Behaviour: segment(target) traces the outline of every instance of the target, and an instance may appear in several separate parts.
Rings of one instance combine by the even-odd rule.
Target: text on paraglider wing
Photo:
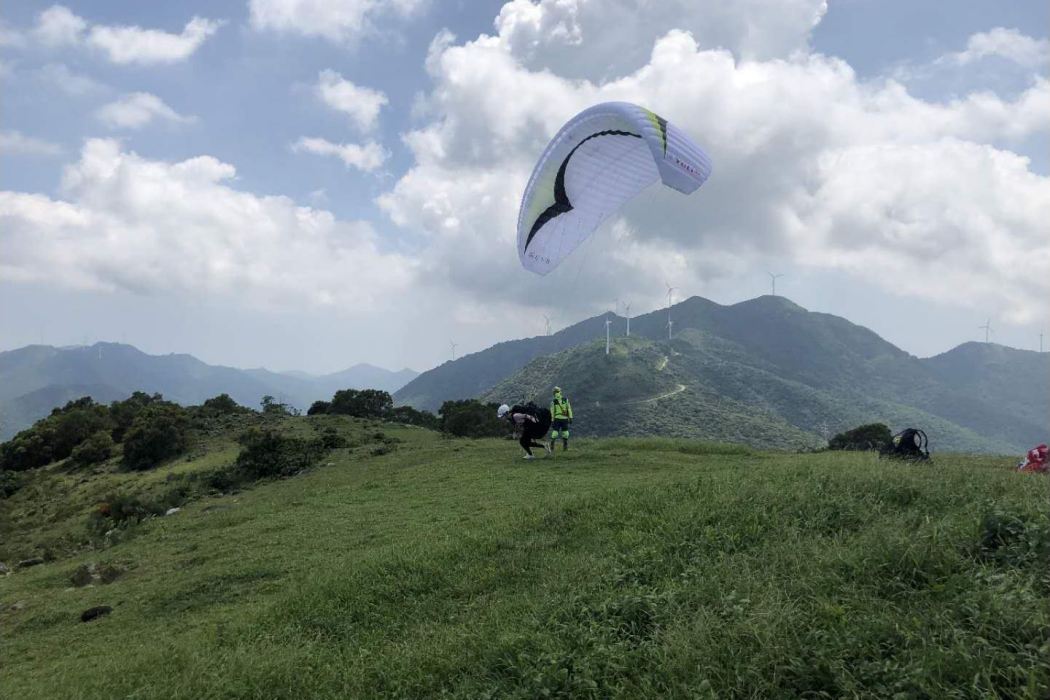
[[[547,265],[551,265],[551,259],[548,257],[535,254],[536,253],[528,252],[527,257],[538,262],[541,262]]]
[[[673,162],[678,168],[698,178],[702,177],[700,171],[693,165],[684,161],[678,157],[673,155],[671,155],[666,157]]]

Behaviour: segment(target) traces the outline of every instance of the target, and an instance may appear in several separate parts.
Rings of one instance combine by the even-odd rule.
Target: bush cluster
[[[91,397],[82,397],[65,404],[0,446],[0,472],[25,471],[69,458],[72,466],[85,467],[103,462],[118,454],[118,446],[122,447],[124,468],[135,470],[149,469],[182,453],[188,447],[191,429],[213,422],[214,417],[254,413],[249,409],[239,406],[226,393],[206,400],[202,406],[186,408],[165,400],[161,395],[135,391],[129,398],[106,405],[96,403]]]
[[[483,403],[475,399],[445,401],[442,405],[439,412],[440,420],[439,425],[442,432],[455,436],[476,438],[505,436],[509,433],[507,424],[496,417],[498,405],[494,403]]]
[[[409,406],[394,406],[393,398],[388,392],[374,389],[344,389],[336,392],[330,401],[316,401],[308,408],[307,415],[346,415],[361,418],[376,419],[418,426],[436,430],[440,428],[437,416],[427,411],[421,411]]]
[[[834,435],[829,442],[828,448],[832,450],[851,450],[855,451],[876,450],[883,450],[892,443],[892,436],[890,430],[884,423],[874,423],[856,427],[856,428]]]

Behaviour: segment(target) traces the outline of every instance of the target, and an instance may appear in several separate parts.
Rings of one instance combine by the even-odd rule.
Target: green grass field
[[[868,697],[937,698],[1050,698],[1050,487],[1046,478],[1012,473],[1009,459],[938,456],[935,465],[917,466],[882,462],[867,454],[766,454],[688,441],[612,439],[578,442],[554,459],[522,461],[513,442],[449,440],[421,429],[380,426],[399,442],[390,454],[376,455],[361,447],[336,450],[315,471],[188,504],[176,515],[146,521],[111,547],[80,552],[0,578],[0,698],[672,697]],[[198,457],[146,474],[38,474],[39,482],[1,503],[0,535],[45,541],[52,527],[56,551],[72,550],[105,480],[144,479],[162,485],[168,471],[201,468],[237,453],[217,437]],[[79,564],[117,563],[128,571],[112,584],[75,589],[68,578]],[[113,606],[111,615],[83,624],[79,613],[96,604]],[[377,429],[351,420],[323,417],[351,435]],[[46,508],[45,479],[64,486]],[[307,418],[289,419],[288,430],[309,430]]]

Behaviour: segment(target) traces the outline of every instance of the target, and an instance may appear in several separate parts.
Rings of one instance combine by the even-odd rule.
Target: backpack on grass
[[[914,428],[907,428],[892,437],[891,442],[880,452],[880,456],[918,461],[930,459],[930,454],[928,448],[928,439],[924,431]]]

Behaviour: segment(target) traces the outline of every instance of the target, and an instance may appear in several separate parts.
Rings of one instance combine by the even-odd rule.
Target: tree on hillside
[[[891,444],[892,436],[889,427],[879,422],[860,426],[833,436],[829,442],[828,448],[832,450],[852,450],[856,451],[871,450],[880,450]]]
[[[110,404],[110,412],[114,425],[112,432],[112,437],[115,442],[122,442],[125,434],[136,418],[146,406],[163,400],[163,396],[159,392],[151,395],[141,391],[136,391],[126,399],[121,401],[115,401]]]
[[[444,401],[439,412],[441,431],[455,436],[476,438],[487,437],[503,437],[509,433],[508,425],[495,416],[498,406],[495,402],[486,404],[474,399]]]
[[[152,468],[184,451],[189,443],[189,421],[184,408],[169,402],[158,402],[150,405],[139,414],[125,436],[123,461],[126,468],[133,470],[143,470]]]
[[[307,411],[307,416],[317,415],[321,415],[329,413],[331,402],[320,400],[313,402]]]
[[[43,466],[49,463],[67,458],[79,444],[98,431],[111,430],[113,425],[107,406],[97,404],[89,397],[82,397],[52,410],[50,415],[39,421],[30,428],[19,433],[11,440],[0,447],[0,470],[20,471]]]
[[[327,413],[367,418],[381,418],[387,416],[393,409],[393,400],[389,392],[373,389],[358,390],[354,389],[346,389],[335,392]]]
[[[201,407],[217,413],[225,414],[229,414],[245,412],[249,410],[245,407],[241,406],[225,392],[214,397],[205,400]]]
[[[103,462],[112,456],[114,449],[114,442],[109,431],[105,430],[100,430],[90,436],[74,448],[71,454],[71,460],[76,466],[83,467]]]

